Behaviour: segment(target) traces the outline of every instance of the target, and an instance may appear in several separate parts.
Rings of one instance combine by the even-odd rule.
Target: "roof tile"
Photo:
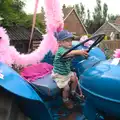
[[[11,40],[29,40],[30,39],[31,29],[32,28],[26,28],[23,26],[5,26],[4,29],[5,27]],[[33,39],[36,40],[41,40],[42,38],[42,34],[36,29],[34,29]]]

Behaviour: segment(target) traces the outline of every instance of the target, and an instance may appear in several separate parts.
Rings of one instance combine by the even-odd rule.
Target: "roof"
[[[80,23],[80,25],[81,23],[86,33],[88,33],[83,23],[77,13],[74,7],[65,7],[67,8],[63,8],[64,20],[65,21],[73,11],[74,11]],[[36,14],[39,16],[41,21],[44,21],[44,15],[42,13],[38,13],[40,14]]]
[[[113,23],[109,22],[105,22],[94,34],[95,34],[102,28],[107,24],[108,24],[113,27],[116,31],[120,32],[120,24]],[[102,31],[103,31],[103,30],[102,29]],[[110,32],[110,31],[109,30],[109,32]]]
[[[88,33],[82,21],[78,15],[74,7],[71,7],[70,9],[66,8],[65,9],[68,9],[68,10],[64,10],[64,13],[66,11],[68,12],[68,10],[71,10],[69,12],[68,15],[64,16],[64,22],[66,20],[72,12],[75,12],[76,16],[77,17],[81,25],[82,24],[83,29],[85,30],[86,34],[88,34]]]
[[[73,9],[73,7],[66,7],[68,8],[63,8],[64,20],[66,18]]]
[[[120,32],[120,24],[112,23],[109,22],[109,24],[113,27],[119,32]]]
[[[120,24],[120,16],[118,16],[114,22],[114,23],[119,24]]]
[[[25,28],[24,26],[20,26],[14,25],[16,26],[5,26],[4,29],[5,27],[11,40],[30,40],[31,28]],[[34,30],[33,39],[36,40],[41,40],[42,38],[42,33],[40,32],[35,28]]]

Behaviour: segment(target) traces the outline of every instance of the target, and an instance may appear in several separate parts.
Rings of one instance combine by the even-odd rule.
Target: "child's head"
[[[72,42],[73,34],[67,31],[68,30],[62,30],[64,31],[60,31],[60,32],[55,34],[55,36],[57,39],[59,46],[62,46],[66,48],[71,48],[72,46]]]

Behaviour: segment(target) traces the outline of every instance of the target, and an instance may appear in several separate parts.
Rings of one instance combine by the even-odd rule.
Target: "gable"
[[[77,34],[78,35],[82,35],[87,34],[87,30],[85,28],[83,24],[76,13],[77,12],[73,9],[64,20],[65,27],[63,27],[71,32],[73,32]]]
[[[63,8],[64,20],[65,27],[64,28],[71,32],[73,32],[77,34],[77,35],[81,35],[88,34],[88,33],[84,25],[77,14],[74,8],[72,7],[65,7],[67,8]],[[41,13],[39,13],[38,17],[39,15],[40,19],[43,23],[45,23],[44,19],[44,15]]]
[[[104,33],[108,36],[110,36],[111,32],[114,32],[116,34],[120,32],[116,29],[118,29],[117,26],[114,25],[114,24],[107,22],[103,24],[94,34],[97,34]]]

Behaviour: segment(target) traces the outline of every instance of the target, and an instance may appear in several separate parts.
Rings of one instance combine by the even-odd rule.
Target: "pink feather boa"
[[[60,7],[59,0],[45,0],[45,9],[46,25],[46,29],[47,33],[48,34],[44,35],[44,38],[39,46],[36,50],[29,54],[21,54],[16,50],[14,46],[10,46],[9,40],[10,41],[9,37],[6,32],[4,28],[0,27],[0,38],[1,36],[0,43],[0,62],[2,62],[9,65],[10,67],[12,64],[16,64],[18,66],[22,66],[24,67],[31,64],[35,64],[41,61],[47,53],[47,52],[51,50],[54,55],[58,48],[57,40],[54,36],[54,32],[63,30],[64,25],[63,20],[63,16],[62,9],[60,9]]]
[[[114,55],[112,55],[116,58],[120,58],[120,49],[116,49],[114,52]]]
[[[46,20],[45,18],[47,29],[46,30],[47,32],[51,31],[56,32],[57,31],[58,32],[62,30],[63,30],[64,26],[63,15],[62,8],[61,10],[60,5],[59,1],[61,0],[44,0],[45,2],[45,16]]]
[[[54,55],[55,51],[56,53],[57,47],[57,41],[53,34],[51,33],[50,32],[45,35],[44,34],[44,38],[43,40],[39,46],[36,50],[29,54],[21,54],[16,50],[14,46],[10,46],[9,43],[10,40],[7,34],[6,35],[6,31],[1,27],[0,28],[0,38],[1,36],[0,43],[0,62],[2,62],[9,65],[10,67],[12,64],[16,64],[18,66],[26,66],[31,64],[35,64],[39,62],[40,62],[40,59],[41,61],[50,49]]]

